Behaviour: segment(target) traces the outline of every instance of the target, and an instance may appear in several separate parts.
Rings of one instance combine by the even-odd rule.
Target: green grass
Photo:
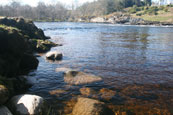
[[[173,18],[172,16],[164,16],[166,17],[160,16],[155,15],[157,16],[151,16],[145,15],[147,16],[141,16],[141,18],[145,19],[143,20],[155,21],[164,22],[172,18]]]
[[[126,11],[130,13],[132,17],[139,18],[141,18],[145,20],[152,21],[165,22],[169,22],[173,23],[173,7],[169,6],[159,6],[161,7],[157,6],[159,7],[153,6],[149,6],[151,7],[147,7],[141,8],[143,7],[138,8],[141,10],[139,10],[134,13],[131,13],[129,12],[135,9],[133,7],[128,9],[128,10]]]

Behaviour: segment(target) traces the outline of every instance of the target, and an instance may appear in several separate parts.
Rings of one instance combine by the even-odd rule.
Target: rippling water
[[[28,93],[34,93],[42,96],[48,100],[56,107],[63,111],[66,105],[65,102],[70,100],[74,97],[81,95],[80,88],[84,87],[88,87],[98,91],[103,88],[108,89],[112,91],[116,91],[116,95],[110,100],[100,99],[109,105],[116,111],[130,111],[137,114],[143,113],[152,114],[173,114],[173,92],[173,27],[131,26],[104,24],[76,23],[57,23],[49,22],[47,23],[35,23],[39,28],[43,29],[47,36],[51,36],[51,40],[54,42],[63,44],[63,46],[52,48],[52,50],[57,50],[63,53],[64,56],[62,61],[52,62],[47,61],[44,54],[38,58],[40,62],[37,70],[29,74],[29,79],[33,82],[34,80],[33,86],[29,89]],[[56,67],[65,67],[74,69],[99,76],[103,77],[103,82],[95,83],[86,85],[74,86],[66,84],[61,74],[55,72]],[[53,90],[58,90],[63,92],[63,94],[55,95],[49,93]],[[64,114],[67,112],[61,112]]]

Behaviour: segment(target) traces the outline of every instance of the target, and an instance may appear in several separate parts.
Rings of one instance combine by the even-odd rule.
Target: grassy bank
[[[166,22],[173,23],[173,6],[171,5],[169,6],[154,6],[140,7],[136,7],[136,6],[129,8],[125,9],[126,12],[131,14],[132,17],[137,18],[141,18],[145,20],[152,21]]]

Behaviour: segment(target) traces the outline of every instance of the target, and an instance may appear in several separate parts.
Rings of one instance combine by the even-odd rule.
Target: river
[[[74,106],[76,97],[82,95],[79,88],[89,88],[95,91],[96,93],[91,94],[87,97],[96,98],[104,102],[114,111],[135,113],[138,114],[173,114],[173,37],[173,27],[138,26],[130,26],[106,24],[82,23],[58,22],[35,22],[36,26],[44,30],[45,34],[51,37],[51,41],[62,44],[62,46],[52,48],[51,50],[57,50],[63,53],[63,60],[52,62],[45,60],[45,53],[40,57],[38,57],[39,63],[38,69],[32,72],[28,75],[28,79],[34,84],[28,91],[28,93],[40,95],[46,99],[52,106],[52,111],[61,114],[67,114],[71,112],[73,106]],[[64,82],[63,76],[54,70],[59,67],[63,67],[75,69],[83,72],[90,73],[103,78],[103,82],[84,85],[70,85]],[[94,97],[93,95],[99,94],[101,89],[105,89],[105,95],[100,96],[101,94]],[[57,90],[57,94],[52,94],[49,92]]]

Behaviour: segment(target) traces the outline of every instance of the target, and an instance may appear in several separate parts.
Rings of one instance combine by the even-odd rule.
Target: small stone
[[[55,51],[51,51],[46,54],[46,58],[50,60],[61,60],[63,56],[62,53]]]

